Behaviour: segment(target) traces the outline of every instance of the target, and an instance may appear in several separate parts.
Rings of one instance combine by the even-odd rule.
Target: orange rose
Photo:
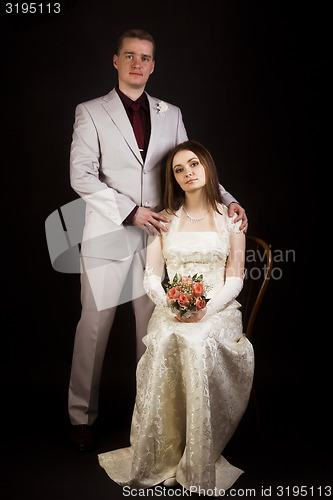
[[[196,302],[196,306],[198,310],[203,309],[206,307],[206,301],[203,299],[198,299],[197,297]]]
[[[203,284],[200,282],[196,282],[192,284],[193,294],[195,297],[199,297],[203,295]]]
[[[189,306],[191,302],[190,298],[187,294],[183,293],[182,295],[181,293],[178,299],[178,304],[182,307],[187,307]]]
[[[167,294],[168,299],[173,300],[177,300],[179,298],[180,294],[180,290],[179,286],[177,286],[170,289]]]
[[[192,279],[190,276],[186,276],[188,277],[183,277],[182,280],[183,283],[192,283],[193,280]]]

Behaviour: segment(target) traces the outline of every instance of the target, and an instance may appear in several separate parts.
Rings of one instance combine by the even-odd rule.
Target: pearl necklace
[[[185,209],[183,205],[183,211],[184,211],[186,216],[192,223],[196,223],[202,221],[207,214],[210,210],[209,208],[201,217],[197,218],[191,217]]]

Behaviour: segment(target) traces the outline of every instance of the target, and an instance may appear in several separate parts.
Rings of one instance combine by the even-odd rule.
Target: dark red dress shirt
[[[142,155],[144,161],[146,154],[150,138],[151,128],[150,113],[149,104],[147,96],[145,92],[135,101],[134,101],[124,94],[117,85],[116,90],[123,104],[132,126],[133,128],[133,111],[131,107],[132,103],[136,103],[140,104],[140,108],[138,112],[138,116],[142,123],[144,135],[144,145]]]
[[[146,155],[150,138],[151,129],[150,112],[149,104],[148,99],[145,92],[135,101],[126,96],[117,85],[115,89],[118,94],[123,104],[129,119],[133,128],[133,110],[131,106],[134,102],[140,104],[140,108],[138,112],[138,117],[141,121],[142,126],[144,135],[144,142],[143,151],[140,152],[144,161],[146,156]],[[132,223],[135,214],[139,206],[136,206],[123,222],[126,224]]]

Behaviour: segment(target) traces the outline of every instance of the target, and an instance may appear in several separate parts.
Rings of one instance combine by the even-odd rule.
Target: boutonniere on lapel
[[[163,102],[165,101],[161,101],[157,103],[156,108],[158,114],[165,114],[168,110],[169,109],[167,103]]]

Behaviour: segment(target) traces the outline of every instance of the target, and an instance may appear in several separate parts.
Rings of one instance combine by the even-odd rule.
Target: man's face
[[[124,38],[122,46],[119,55],[114,55],[113,64],[118,71],[119,87],[123,91],[127,89],[141,89],[143,91],[151,73],[153,72],[155,63],[153,59],[153,44],[147,40],[142,40],[135,38]]]

